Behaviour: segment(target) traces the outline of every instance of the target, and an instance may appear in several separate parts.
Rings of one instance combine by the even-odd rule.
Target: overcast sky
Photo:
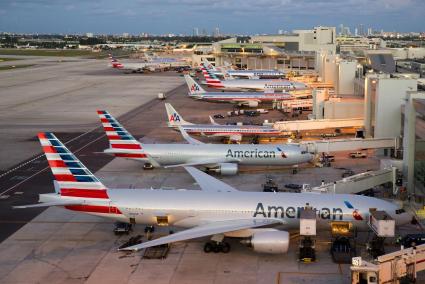
[[[171,33],[177,33],[192,34],[193,28],[205,29],[210,32],[216,27],[220,27],[220,32],[225,33],[253,34],[260,33],[275,33],[279,30],[290,31],[294,29],[311,28],[318,25],[327,26],[337,26],[343,24],[353,28],[363,23],[366,29],[370,27],[378,30],[383,29],[387,31],[425,31],[425,0],[254,0],[107,0],[0,0],[0,31],[31,33],[83,33],[87,32],[115,34],[126,32],[134,34],[145,32],[156,34]]]

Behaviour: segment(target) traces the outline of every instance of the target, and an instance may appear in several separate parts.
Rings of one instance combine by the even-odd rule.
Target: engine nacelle
[[[287,253],[289,246],[290,237],[289,239],[289,233],[285,231],[273,230],[268,231],[262,231],[254,233],[249,240],[244,243],[248,244],[251,248],[252,247],[254,251],[262,253],[279,254]]]
[[[223,175],[236,175],[238,172],[238,165],[234,163],[220,163],[218,167],[211,169],[213,171],[219,173]]]
[[[250,107],[253,108],[254,107],[258,107],[259,104],[258,101],[250,101],[246,104]]]

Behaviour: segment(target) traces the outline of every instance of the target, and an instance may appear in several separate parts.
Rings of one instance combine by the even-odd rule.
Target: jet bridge
[[[302,141],[298,143],[308,152],[313,153],[325,153],[341,151],[349,151],[361,149],[380,149],[399,148],[400,143],[398,138],[368,138],[364,139],[360,138],[354,138],[350,139],[332,139],[326,140],[306,141]]]
[[[384,169],[376,171],[370,171],[351,176],[335,182],[323,184],[323,185],[315,187],[309,189],[307,188],[303,190],[305,191],[328,193],[338,193],[355,194],[385,183],[392,182],[393,186],[393,193],[397,192],[396,180],[397,176],[397,170],[394,166],[393,168]]]
[[[314,130],[332,128],[360,128],[364,127],[364,118],[351,118],[349,119],[326,119],[306,120],[284,121],[278,121],[274,123],[273,127],[278,130],[284,132],[290,132],[310,130]]]
[[[356,257],[352,258],[351,274],[352,284],[366,283],[370,284],[399,283],[403,280],[407,280],[413,283],[417,278],[417,273],[421,271],[425,270],[425,244],[415,247],[404,249],[377,257],[376,261],[370,262],[365,261],[360,257]]]

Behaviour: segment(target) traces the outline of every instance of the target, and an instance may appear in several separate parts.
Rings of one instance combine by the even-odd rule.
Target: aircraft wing
[[[193,160],[187,163],[171,165],[164,166],[164,168],[182,167],[189,166],[194,166],[211,165],[223,163],[237,163],[241,161],[237,159],[226,159],[219,157],[221,158],[213,158],[207,159]]]
[[[182,135],[185,140],[190,144],[198,145],[200,144],[204,144],[204,143],[192,137],[180,126],[178,126],[178,128]]]
[[[126,251],[137,251],[142,249],[165,244],[174,242],[187,240],[201,237],[224,233],[245,229],[259,227],[272,224],[283,223],[283,221],[279,219],[239,219],[237,220],[213,221],[203,225],[201,225],[160,238],[140,244],[120,249]]]
[[[26,205],[13,206],[13,209],[18,209],[33,208],[42,207],[59,206],[78,205],[80,205],[84,203],[81,201],[57,201],[55,202],[49,202],[41,203]]]
[[[185,167],[185,169],[195,180],[202,190],[206,191],[215,192],[234,192],[238,191],[238,190],[227,184],[193,167]]]

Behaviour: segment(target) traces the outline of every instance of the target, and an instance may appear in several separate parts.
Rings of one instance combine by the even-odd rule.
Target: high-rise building
[[[367,36],[371,36],[373,33],[373,32],[372,28],[368,28],[367,31]]]
[[[344,25],[342,24],[340,24],[340,35],[344,35],[345,30],[344,29]]]
[[[357,36],[358,36],[358,28],[355,28],[354,31],[354,35]]]
[[[197,37],[198,35],[199,37],[199,31],[198,27],[194,27],[193,30],[193,36]]]
[[[365,25],[361,24],[359,26],[358,32],[360,36],[364,36],[365,34],[364,26]]]
[[[279,29],[278,32],[279,35],[282,35],[283,33],[283,29]]]
[[[343,35],[347,35],[347,36],[351,35],[350,27],[344,27],[344,31]]]
[[[220,36],[220,32],[219,27],[216,27],[213,34],[215,37],[219,37]]]
[[[93,33],[89,32],[87,34],[86,32],[86,37],[90,37],[89,38],[93,37]]]

